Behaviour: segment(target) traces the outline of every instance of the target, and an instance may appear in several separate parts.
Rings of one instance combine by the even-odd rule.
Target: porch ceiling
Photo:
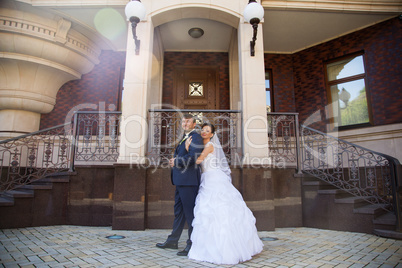
[[[293,53],[323,42],[399,15],[397,10],[393,12],[354,12],[298,9],[273,9],[265,8],[265,15],[263,25],[264,51],[276,53]],[[219,22],[203,19],[183,19],[166,23],[160,26],[162,41],[165,51],[228,51],[231,35],[231,27]],[[125,52],[126,46],[127,24],[124,19],[124,7],[113,7],[115,13],[102,18],[102,27],[106,27],[108,31],[113,33],[110,38],[96,34],[96,27],[94,22],[100,11],[106,7],[96,8],[92,6],[84,7],[59,6],[50,8],[60,15],[72,21],[74,25],[89,36],[96,40],[103,49],[111,49]],[[200,27],[206,32],[201,38],[195,39],[190,37],[187,32],[191,27]],[[118,26],[115,21],[121,21]],[[115,18],[120,14],[121,18]],[[98,23],[98,32],[100,27]]]

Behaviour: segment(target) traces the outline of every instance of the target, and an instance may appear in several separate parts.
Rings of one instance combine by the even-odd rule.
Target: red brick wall
[[[41,115],[41,120],[40,129],[42,129],[58,125],[63,124],[69,111],[75,106],[80,105],[86,108],[89,104],[96,105],[97,108],[94,110],[99,110],[99,107],[104,105],[106,111],[115,106],[117,110],[119,99],[119,91],[121,75],[120,74],[125,67],[125,60],[126,52],[103,51],[99,58],[100,63],[96,65],[92,71],[87,74],[84,74],[81,79],[67,82],[62,86],[58,92],[54,109],[50,113]],[[92,110],[87,108],[79,110]]]
[[[293,66],[292,55],[288,54],[268,54],[268,53],[264,55],[265,69],[272,69],[272,78],[274,98],[274,106],[275,112],[295,112],[296,108],[295,106],[295,102],[293,82]]]
[[[367,79],[367,88],[372,106],[373,120],[374,125],[397,123],[402,122],[402,98],[401,77],[402,33],[401,20],[395,18],[384,22],[299,52],[292,55],[284,54],[265,54],[265,67],[272,69],[275,111],[280,112],[299,112],[301,122],[318,110],[321,115],[321,127],[325,126],[325,117],[324,108],[327,104],[327,97],[324,74],[324,61],[364,50]],[[120,73],[125,63],[125,52],[103,51],[100,57],[100,62],[90,73],[83,75],[81,79],[69,82],[62,86],[58,93],[55,108],[51,113],[42,115],[41,122],[41,129],[64,123],[67,113],[76,105],[88,103],[98,105],[103,102],[107,110],[110,104],[118,105],[118,100],[120,81]],[[164,62],[163,103],[172,103],[173,77],[173,65],[219,65],[220,109],[229,109],[229,62],[227,53],[166,52]]]
[[[229,86],[229,64],[228,53],[193,52],[165,52],[164,57],[164,69],[162,102],[166,104],[173,104],[173,86],[174,66],[211,66],[215,65],[219,67],[218,80],[219,78],[219,109],[230,109]]]
[[[320,109],[322,122],[318,125],[321,129],[324,127],[326,120],[324,108],[327,103],[327,95],[325,86],[324,67],[324,61],[350,54],[355,52],[364,51],[367,80],[366,88],[368,92],[372,107],[373,119],[373,125],[379,125],[397,123],[402,122],[402,90],[401,86],[402,68],[401,64],[402,46],[402,20],[395,18],[333,40],[293,54],[294,87],[295,95],[296,111],[300,113],[300,120],[302,122],[313,113]]]

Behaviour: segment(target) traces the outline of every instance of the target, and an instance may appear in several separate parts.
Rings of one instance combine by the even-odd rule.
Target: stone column
[[[122,102],[122,113],[121,132],[120,153],[118,161],[115,165],[114,190],[114,204],[112,229],[141,230],[145,229],[146,168],[141,165],[145,163],[147,137],[148,133],[147,115],[148,93],[151,87],[151,74],[154,28],[151,21],[142,21],[137,24],[136,32],[137,38],[141,41],[140,45],[139,56],[135,52],[135,47],[131,25],[129,23],[128,32],[124,86]]]
[[[124,82],[124,89],[122,101],[122,115],[121,132],[120,155],[118,161],[119,163],[136,164],[140,164],[145,162],[147,137],[148,133],[147,114],[147,96],[151,81],[151,71],[153,40],[153,34],[154,28],[151,21],[143,21],[137,24],[136,30],[137,36],[141,43],[140,46],[139,56],[135,52],[135,46],[132,32],[131,23],[128,28],[128,34],[126,60],[126,64]]]
[[[271,231],[275,229],[274,185],[274,179],[271,171],[268,167],[268,136],[266,106],[265,79],[264,52],[263,48],[262,27],[261,22],[258,26],[257,38],[255,46],[255,56],[251,56],[250,51],[250,41],[252,40],[253,32],[252,26],[241,18],[240,24],[238,28],[239,64],[240,96],[243,115],[243,150],[244,154],[242,166],[242,193],[244,199],[256,218],[256,225],[259,231]]]
[[[240,95],[243,114],[243,133],[244,145],[243,143],[244,157],[243,164],[262,164],[263,161],[268,161],[268,140],[266,106],[264,54],[263,48],[262,29],[262,23],[259,24],[257,38],[255,46],[255,56],[250,56],[250,44],[253,34],[253,30],[251,25],[241,20],[238,30],[239,57]]]

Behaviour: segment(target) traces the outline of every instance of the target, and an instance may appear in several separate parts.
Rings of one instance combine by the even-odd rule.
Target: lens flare
[[[122,34],[126,32],[126,28],[127,26],[126,22],[122,16],[119,12],[112,8],[104,8],[99,11],[95,16],[94,20],[94,24],[98,32],[102,34],[102,35],[110,40],[115,40]]]

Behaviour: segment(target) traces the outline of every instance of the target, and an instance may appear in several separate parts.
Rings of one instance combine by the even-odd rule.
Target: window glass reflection
[[[333,63],[327,65],[327,69],[328,79],[330,81],[337,80],[348,77],[360,74],[362,74],[365,72],[364,67],[363,60],[363,56],[361,55],[356,57],[343,60]]]
[[[339,84],[331,86],[331,92],[333,103],[334,119],[338,126],[342,126],[356,124],[369,123],[369,118],[366,93],[364,79],[360,79],[358,80]]]

